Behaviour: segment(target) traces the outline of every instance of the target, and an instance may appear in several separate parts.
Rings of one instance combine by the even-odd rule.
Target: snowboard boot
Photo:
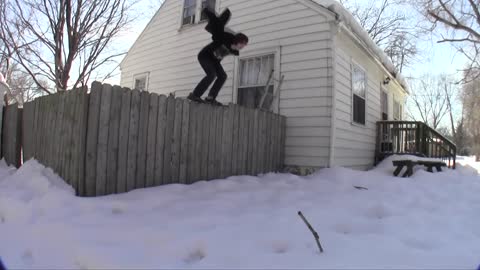
[[[223,104],[219,102],[214,98],[210,97],[206,97],[208,98],[205,98],[205,103],[216,106],[223,106]]]
[[[202,98],[196,96],[192,93],[191,92],[187,98],[188,100],[199,103],[205,103],[205,101],[201,99]]]

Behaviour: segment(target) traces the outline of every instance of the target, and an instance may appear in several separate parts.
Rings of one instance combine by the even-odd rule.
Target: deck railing
[[[408,154],[425,157],[436,158],[441,159],[446,162],[449,167],[455,168],[456,158],[456,145],[448,139],[443,136],[435,130],[422,122],[406,121],[378,121],[377,125],[376,162],[377,163],[384,159],[385,157],[396,154]]]

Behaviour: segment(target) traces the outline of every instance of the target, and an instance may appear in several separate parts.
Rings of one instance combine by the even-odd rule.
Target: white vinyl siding
[[[330,138],[332,90],[331,35],[329,20],[334,20],[333,16],[329,17],[295,0],[217,0],[217,12],[227,7],[233,12],[228,26],[235,31],[243,32],[250,37],[250,44],[240,53],[240,57],[250,54],[254,55],[263,50],[279,52],[275,55],[279,70],[274,79],[279,80],[278,74],[283,74],[285,78],[280,91],[278,103],[279,113],[287,117],[286,166],[300,166],[323,167],[328,166]],[[166,0],[162,7],[137,41],[122,64],[122,85],[127,86],[131,85],[132,74],[150,70],[149,89],[154,92],[163,93],[173,92],[178,96],[187,96],[205,74],[197,62],[197,55],[201,48],[211,41],[211,37],[204,29],[204,23],[190,27],[179,29],[182,0]],[[235,68],[235,58],[230,56],[221,61],[228,76],[227,80],[218,97],[220,102],[225,103],[236,101],[237,97]]]
[[[336,53],[336,114],[335,112],[336,121],[334,153],[334,165],[339,166],[344,166],[356,169],[365,169],[369,168],[373,165],[374,157],[376,134],[376,122],[381,120],[380,87],[380,81],[381,75],[380,69],[361,49],[356,46],[342,34],[339,34],[336,42],[338,46]],[[363,68],[366,74],[366,85],[365,124],[361,125],[353,122],[353,102],[352,95],[353,91],[351,81],[353,71],[352,67],[357,63]]]

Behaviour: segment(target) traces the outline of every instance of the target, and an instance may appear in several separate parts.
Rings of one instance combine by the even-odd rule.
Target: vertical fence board
[[[205,116],[205,110],[207,105],[199,104],[197,108],[197,114],[195,124],[195,130],[196,134],[195,136],[194,143],[195,155],[193,161],[194,170],[193,177],[193,182],[195,182],[199,180],[201,180],[201,176],[202,152],[202,144],[201,146],[202,139],[202,135],[203,123]]]
[[[99,126],[97,147],[96,180],[96,195],[101,196],[106,194],[107,161],[108,141],[108,135],[110,124],[109,120],[110,118],[110,111],[112,96],[112,88],[109,84],[104,84],[103,87],[101,97],[99,121]]]
[[[254,110],[253,112],[253,116],[252,116],[254,120],[253,123],[252,142],[252,175],[254,175],[258,174],[258,137],[258,123],[259,123],[258,119],[259,115],[258,110]]]
[[[85,174],[86,187],[86,196],[94,196],[96,191],[96,171],[97,151],[98,131],[100,108],[101,95],[102,85],[95,81],[92,85],[89,101],[88,125],[87,134],[86,162]]]
[[[127,163],[127,191],[130,191],[134,189],[136,185],[136,179],[137,161],[138,147],[139,131],[140,109],[140,105],[141,101],[140,92],[137,90],[133,90],[131,94],[131,107],[130,111],[129,132],[128,146]]]
[[[255,128],[254,130],[255,120],[255,110],[253,109],[247,109],[248,113],[249,124],[248,141],[248,153],[247,157],[248,165],[248,172],[246,172],[250,175],[254,175],[254,165],[253,161],[254,153],[254,143],[255,139],[254,134]]]
[[[279,115],[275,115],[275,150],[274,155],[275,159],[274,160],[274,168],[277,173],[280,169],[279,161],[280,153],[280,144],[281,146],[280,139],[280,119]]]
[[[85,197],[85,167],[86,145],[88,117],[88,106],[89,98],[87,92],[88,88],[84,86],[80,94],[81,99],[79,110],[79,115],[80,119],[79,126],[79,162],[78,166],[79,180],[79,189],[78,194]]]
[[[127,170],[128,158],[129,132],[130,115],[131,103],[131,91],[128,89],[122,89],[122,96],[121,105],[119,133],[119,149],[117,174],[116,189],[116,193],[122,193],[127,191]]]
[[[164,155],[163,176],[163,184],[168,184],[172,183],[172,142],[174,132],[175,108],[175,99],[173,95],[170,95],[167,99],[167,109],[165,137]]]
[[[38,159],[38,151],[37,153],[38,145],[38,132],[39,112],[39,99],[38,98],[33,101],[33,103],[32,101],[34,110],[33,123],[33,131],[32,129],[33,134],[32,143],[33,143],[32,148],[32,157]],[[5,128],[5,123],[4,126]]]
[[[221,173],[220,178],[224,178],[227,177],[231,169],[231,155],[232,143],[231,145],[232,135],[231,128],[232,126],[230,114],[233,112],[232,108],[233,104],[228,107],[223,108],[222,123],[223,121],[222,136],[222,140],[221,169]]]
[[[199,115],[198,113],[199,109],[199,104],[195,103],[196,102],[192,102],[188,104],[190,108],[188,126],[189,130],[188,137],[188,144],[187,149],[188,147],[187,164],[187,183],[189,184],[194,182],[196,176],[195,173],[195,163],[198,158],[196,155],[196,145],[195,143],[197,139],[197,126]]]
[[[170,183],[179,183],[180,163],[182,133],[183,99],[175,99],[174,102],[175,111],[174,115],[173,130],[171,158],[171,169],[172,167],[171,174],[171,179]]]
[[[210,120],[208,124],[209,128],[208,146],[208,166],[207,179],[210,180],[215,179],[216,173],[215,174],[216,169],[215,164],[216,156],[216,147],[215,147],[219,138],[217,138],[217,120],[216,122],[218,112],[218,108],[214,107],[215,108],[211,108]]]
[[[203,114],[201,128],[201,140],[200,144],[201,148],[200,153],[201,153],[200,157],[200,174],[199,178],[202,180],[208,180],[208,171],[209,137],[210,123],[211,121],[212,113],[211,113],[214,109],[214,107],[206,105],[202,105],[203,109],[202,114]]]
[[[44,158],[40,161],[47,167],[51,166],[50,162],[49,149],[50,151],[51,140],[49,140],[49,137],[51,128],[50,123],[51,125],[52,109],[52,100],[51,100],[53,95],[47,95],[49,96],[45,96],[45,104],[46,102],[45,111],[45,115],[44,128],[45,132],[44,149]]]
[[[78,194],[80,184],[79,183],[79,171],[78,173],[79,165],[79,157],[78,159],[79,151],[78,152],[79,144],[79,136],[80,132],[79,127],[80,119],[78,111],[80,110],[81,104],[81,97],[79,93],[82,91],[80,87],[79,89],[75,89],[71,91],[72,99],[74,102],[72,108],[72,125],[71,146],[72,150],[71,153],[72,157],[71,161],[70,172],[71,181],[73,182],[73,186],[77,194]]]
[[[232,145],[232,165],[231,174],[234,175],[238,175],[239,173],[239,143],[240,139],[239,132],[239,120],[238,122],[239,116],[239,106],[237,105],[233,105],[233,121],[232,126],[233,124]]]
[[[244,154],[246,150],[245,147],[246,138],[245,137],[246,131],[245,129],[247,128],[246,124],[245,113],[245,108],[241,107],[239,107],[239,115],[238,119],[239,125],[239,141],[238,154],[237,152],[238,158],[238,175],[243,175],[245,174],[246,164],[245,156]]]
[[[33,102],[28,102],[24,104],[23,111],[23,143],[22,141],[23,147],[23,161],[25,162],[33,157],[33,139],[34,135],[33,131],[34,111],[35,107]],[[3,116],[0,115],[0,122]],[[0,123],[0,133],[2,128]],[[1,132],[0,137],[1,139]]]
[[[155,184],[155,159],[157,127],[158,118],[159,96],[153,92],[150,96],[148,124],[147,148],[146,159],[146,184],[145,182],[146,187],[153,187]]]
[[[180,158],[179,179],[179,183],[183,184],[187,184],[188,169],[189,141],[189,134],[190,106],[190,102],[184,99],[183,104],[181,127]]]
[[[64,93],[57,93],[58,105],[58,113],[55,119],[56,125],[56,129],[54,135],[55,145],[54,149],[54,153],[55,157],[53,167],[55,172],[61,175],[60,173],[62,161],[62,157],[63,149],[62,140],[64,136],[64,123],[63,119],[65,112],[65,97]]]
[[[68,120],[69,128],[68,127],[67,143],[66,147],[68,148],[67,172],[66,176],[69,180],[73,188],[77,191],[78,185],[75,176],[75,166],[74,151],[75,147],[74,142],[75,144],[74,137],[75,137],[74,133],[74,129],[75,119],[74,119],[76,103],[76,99],[75,90],[67,91],[67,94],[69,97]]]
[[[38,115],[37,130],[36,137],[37,135],[36,146],[36,156],[37,160],[42,160],[43,158],[43,145],[44,147],[43,140],[44,136],[43,135],[44,129],[43,125],[44,119],[44,97],[40,97],[39,99],[38,97],[38,111],[37,109]],[[7,128],[10,128],[10,124],[7,123]],[[5,113],[7,113],[7,110],[5,110]],[[6,109],[8,108],[7,106]]]
[[[72,184],[71,179],[69,174],[70,152],[69,139],[71,135],[71,122],[70,117],[71,105],[71,95],[68,94],[68,92],[65,92],[65,108],[63,120],[64,122],[64,134],[62,138],[62,143],[63,153],[61,169],[62,175],[63,180],[64,178],[71,186]],[[95,170],[95,166],[93,169]]]
[[[167,103],[167,97],[164,95],[160,95],[159,98],[158,110],[157,125],[156,145],[155,162],[155,173],[154,184],[157,186],[163,184],[164,153],[165,145],[166,125],[166,121],[167,113],[166,115]]]
[[[59,133],[58,131],[61,126],[61,121],[59,121],[59,115],[63,114],[63,109],[65,109],[61,107],[61,97],[58,93],[54,95],[54,100],[55,112],[53,116],[50,121],[52,121],[53,128],[51,131],[50,135],[50,139],[54,142],[51,147],[50,150],[51,159],[50,160],[50,167],[55,171],[57,170],[58,160],[58,148],[60,147],[58,142],[60,138],[58,137]]]
[[[120,130],[120,121],[122,110],[122,96],[123,92],[121,87],[115,85],[112,90],[111,97],[111,103],[109,115],[109,120],[110,124],[108,132],[107,159],[106,187],[106,194],[112,194],[116,193],[117,186],[119,157],[119,134],[129,132],[126,130]]]
[[[281,168],[282,170],[285,164],[285,154],[286,136],[286,117],[282,116],[281,117],[281,151],[280,158]]]
[[[147,139],[148,135],[148,124],[149,102],[150,94],[144,90],[140,95],[140,108],[139,123],[138,142],[137,161],[137,165],[135,185],[135,189],[143,188],[145,187],[146,163]]]
[[[223,122],[223,114],[224,108],[222,107],[218,107],[213,109],[216,111],[216,124],[217,122],[216,131],[216,135],[215,154],[215,158],[214,156],[215,161],[215,165],[214,178],[216,179],[220,178],[221,174],[221,170],[222,150],[222,144]]]

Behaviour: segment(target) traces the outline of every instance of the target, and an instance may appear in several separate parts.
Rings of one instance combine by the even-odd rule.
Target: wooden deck
[[[424,123],[412,121],[379,121],[377,124],[377,135],[375,161],[376,164],[391,155],[398,155],[406,154],[424,157],[437,158],[442,160],[451,168],[455,168],[456,162],[456,145],[452,142]]]

